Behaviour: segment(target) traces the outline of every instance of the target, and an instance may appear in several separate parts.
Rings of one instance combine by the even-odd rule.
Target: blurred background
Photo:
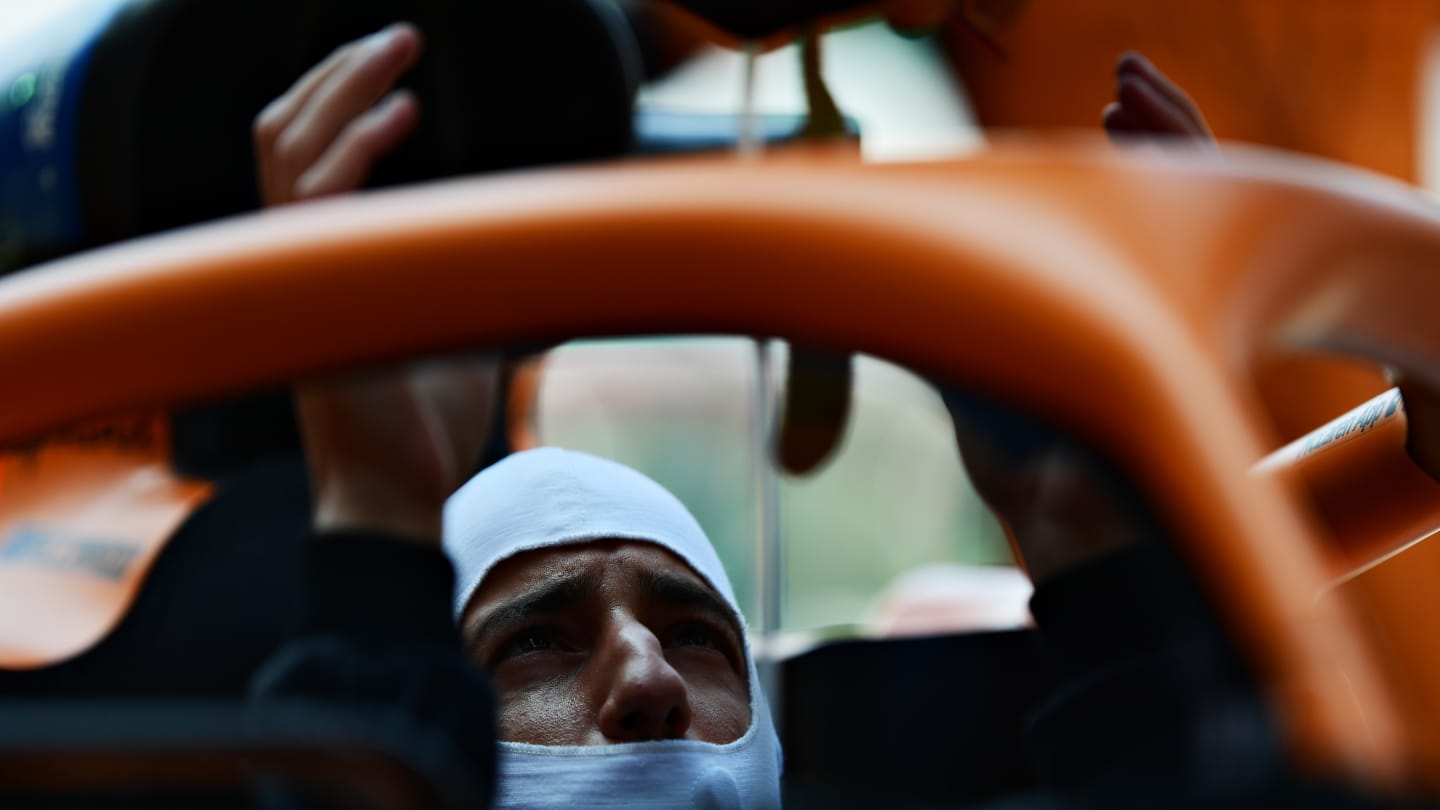
[[[949,415],[934,388],[903,368],[869,357],[857,357],[851,416],[839,449],[817,472],[804,476],[779,475],[776,507],[785,559],[780,622],[782,630],[828,629],[828,634],[860,632],[886,585],[916,567],[939,564],[998,566],[1013,562],[1002,529],[972,491],[961,467]],[[756,345],[744,338],[678,338],[666,340],[601,341],[567,345],[547,357],[538,398],[540,442],[588,451],[639,468],[674,492],[698,517],[735,577],[741,603],[753,607],[759,598],[754,578],[759,495],[754,470],[766,444],[756,441]],[[786,347],[772,344],[772,391],[780,387]],[[1007,617],[1011,627],[1023,621],[1023,608]],[[1011,605],[1023,604],[1025,586]]]

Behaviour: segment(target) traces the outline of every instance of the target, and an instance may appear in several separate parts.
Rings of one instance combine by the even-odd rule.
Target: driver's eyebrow
[[[733,641],[743,655],[745,634],[737,616],[728,603],[712,589],[696,579],[657,569],[645,569],[637,572],[637,579],[644,592],[652,598],[670,605],[698,608],[722,622],[733,635]]]
[[[566,610],[584,602],[598,594],[601,586],[600,579],[595,573],[581,571],[556,579],[548,581],[501,602],[480,622],[477,630],[466,645],[474,650],[486,641],[503,632],[506,628],[526,622],[537,616]]]

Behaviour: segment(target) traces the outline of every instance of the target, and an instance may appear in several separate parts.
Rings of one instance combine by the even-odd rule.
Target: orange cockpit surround
[[[1034,127],[1100,128],[1100,110],[1115,97],[1114,62],[1127,49],[1143,53],[1190,94],[1219,138],[1276,147],[1365,167],[1406,180],[1418,180],[1420,161],[1420,105],[1427,47],[1440,19],[1440,4],[1432,0],[1388,0],[1376,3],[1315,2],[1311,0],[1167,0],[990,0],[964,3],[969,25],[952,24],[946,34],[950,53],[982,124],[991,128]],[[1003,56],[976,38],[970,29],[978,24],[1001,47]]]
[[[1114,64],[1127,49],[1143,53],[1190,94],[1219,138],[1276,147],[1340,161],[1416,182],[1423,168],[1421,113],[1427,52],[1440,19],[1440,4],[1433,0],[1388,0],[1368,3],[1303,0],[1103,0],[994,0],[958,4],[970,22],[950,25],[945,37],[951,60],[981,123],[988,129],[1061,128],[1100,130],[1101,110],[1116,97]],[[1283,440],[1293,439],[1389,387],[1379,368],[1336,357],[1284,355],[1259,359],[1256,376],[1261,395]],[[974,35],[976,25],[990,36],[989,42]]]
[[[1404,678],[1440,688],[1440,671],[1402,671],[1355,621],[1358,597],[1314,598],[1345,565],[1287,480],[1248,472],[1275,442],[1248,370],[1264,351],[1348,350],[1396,362],[1416,377],[1440,378],[1440,324],[1422,306],[1440,293],[1440,276],[1419,272],[1440,260],[1440,218],[1403,188],[1320,164],[1237,151],[1223,165],[1201,159],[1125,156],[1086,143],[1000,150],[957,164],[863,166],[850,160],[773,164],[691,159],[517,173],[307,204],[135,242],[42,267],[0,282],[0,377],[27,394],[0,411],[0,439],[16,439],[100,413],[246,390],[328,370],[430,352],[589,335],[691,332],[780,335],[818,346],[873,353],[1042,414],[1114,458],[1150,495],[1246,646],[1280,707],[1297,756],[1316,767],[1379,779],[1440,773],[1440,705],[1396,686]]]
[[[85,651],[112,629],[132,604],[156,555],[181,521],[212,493],[209,483],[181,478],[170,470],[168,419],[161,413],[141,413],[83,424],[0,454],[0,667],[15,669],[48,665]]]

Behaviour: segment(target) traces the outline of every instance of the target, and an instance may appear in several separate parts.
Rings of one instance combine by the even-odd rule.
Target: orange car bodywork
[[[1407,469],[1396,436],[1404,415],[1368,426],[1353,441],[1253,468],[1280,442],[1254,378],[1266,358],[1338,350],[1394,363],[1421,379],[1440,371],[1440,323],[1424,304],[1439,299],[1440,218],[1404,187],[1333,167],[1237,149],[1222,163],[1196,156],[1125,156],[1087,142],[998,149],[963,162],[871,166],[840,156],[738,163],[731,159],[681,159],[522,173],[368,194],[258,214],[98,251],[13,276],[0,283],[0,375],[14,395],[0,411],[0,440],[16,441],[98,415],[229,394],[330,370],[473,346],[615,334],[712,333],[766,335],[875,354],[1041,415],[1111,456],[1151,498],[1252,658],[1284,719],[1294,754],[1312,767],[1392,785],[1440,772],[1440,652],[1413,616],[1436,608],[1431,578],[1400,575],[1379,598],[1361,585],[1332,587],[1336,580],[1440,526],[1440,508],[1423,499],[1405,503],[1409,520],[1366,533],[1367,503],[1353,503],[1353,532],[1332,532],[1305,487],[1350,468],[1340,447],[1374,448],[1373,463]]]
[[[91,647],[118,623],[137,595],[152,562],[176,527],[212,493],[210,483],[177,477],[170,470],[168,421],[162,413],[144,413],[86,424],[0,456],[0,529],[6,540],[0,547],[0,586],[4,607],[0,609],[0,666],[16,668],[36,667],[62,660]]]
[[[1141,0],[967,0],[961,4],[973,26],[982,27],[1003,50],[1003,57],[976,39],[969,25],[951,25],[947,31],[949,50],[981,122],[988,127],[1043,127],[1098,128],[1101,109],[1115,98],[1114,63],[1127,49],[1143,53],[1192,97],[1220,139],[1273,146],[1345,162],[1411,181],[1418,177],[1420,104],[1426,49],[1440,16],[1437,0],[1392,0],[1354,3],[1307,0],[1169,0],[1163,4]]]
[[[1319,2],[1312,0],[1168,0],[1162,4],[1140,0],[968,0],[958,5],[970,23],[948,25],[944,37],[951,60],[981,123],[989,129],[1034,128],[1099,129],[1101,110],[1116,97],[1115,62],[1121,53],[1134,50],[1147,56],[1192,97],[1218,138],[1280,148],[1339,161],[1416,183],[1423,169],[1421,123],[1428,49],[1440,18],[1437,0],[1391,0],[1375,3]],[[1293,438],[1389,387],[1379,371],[1338,358],[1289,355],[1269,358],[1259,378],[1259,392],[1283,440]],[[977,28],[987,33],[989,43],[976,36]]]

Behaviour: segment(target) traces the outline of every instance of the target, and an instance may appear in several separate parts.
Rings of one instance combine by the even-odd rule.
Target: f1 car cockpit
[[[878,14],[939,31],[923,47],[948,48],[980,120],[1022,125],[1024,80],[1052,25],[1152,14],[1062,3],[680,3],[426,3],[404,11],[429,40],[406,85],[425,111],[413,137],[378,165],[366,190],[260,211],[251,141],[254,116],[336,46],[395,21],[399,4],[135,2],[85,2],[18,53],[0,133],[7,273],[0,284],[0,616],[0,794],[7,807],[484,807],[498,795],[496,705],[448,701],[462,675],[392,650],[266,682],[293,641],[304,638],[315,581],[349,574],[313,562],[313,438],[297,425],[293,391],[481,360],[497,370],[494,403],[466,475],[533,448],[559,445],[623,463],[659,482],[693,513],[729,573],[784,752],[783,796],[787,807],[1424,806],[1435,799],[1440,655],[1427,630],[1435,604],[1430,536],[1440,525],[1432,392],[1440,377],[1428,265],[1440,256],[1440,217],[1404,167],[1338,136],[1327,154],[1400,176],[1226,140],[1228,131],[1261,141],[1229,107],[1212,118],[1220,149],[1121,148],[1090,133],[997,133],[974,155],[879,162],[859,148],[868,129],[825,84],[820,31]],[[806,107],[797,114],[713,115],[636,106],[662,74],[711,41],[756,54],[788,42]],[[1396,31],[1392,15],[1294,6],[1320,46]],[[404,612],[380,576],[349,592],[354,616]],[[1410,49],[1349,54],[1381,75]],[[363,425],[377,447],[392,437],[384,420]]]

